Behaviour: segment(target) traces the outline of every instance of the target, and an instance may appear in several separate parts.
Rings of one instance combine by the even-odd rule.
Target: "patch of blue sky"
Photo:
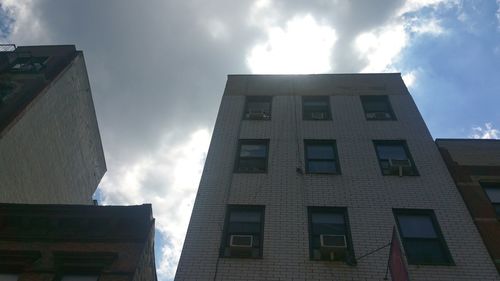
[[[160,265],[163,258],[163,253],[164,247],[168,245],[168,246],[172,247],[170,241],[166,241],[165,237],[156,227],[155,232],[155,243],[154,247],[155,257],[155,262],[158,268],[159,264]]]
[[[496,127],[500,126],[500,112],[497,107],[500,102],[500,32],[496,15],[497,6],[494,1],[479,1],[475,2],[463,1],[460,9],[453,9],[423,10],[419,14],[407,15],[422,18],[437,17],[445,32],[437,36],[430,34],[413,34],[414,38],[413,43],[403,51],[403,59],[399,68],[403,72],[416,71],[416,83],[410,90],[431,132],[434,137],[468,137],[472,127],[482,126],[487,122],[493,122]]]
[[[15,21],[10,12],[7,8],[0,3],[0,39],[5,39],[11,34],[13,26]]]

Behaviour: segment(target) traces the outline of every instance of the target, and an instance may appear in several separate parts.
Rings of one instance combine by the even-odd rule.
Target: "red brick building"
[[[500,272],[500,158],[500,140],[456,139],[437,139],[436,142],[452,176],[466,204],[498,271]]]
[[[46,205],[10,204],[0,204],[0,280],[5,281],[17,280],[22,281],[157,281],[154,258],[154,222],[151,205],[125,206]]]

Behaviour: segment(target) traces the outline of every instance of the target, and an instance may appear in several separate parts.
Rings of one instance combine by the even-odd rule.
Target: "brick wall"
[[[500,222],[490,201],[480,182],[481,181],[500,183],[500,158],[494,157],[500,154],[500,140],[452,140],[438,139],[436,142],[452,176],[469,210],[493,261],[500,273]]]
[[[92,195],[106,170],[105,162],[88,80],[83,55],[79,54],[71,64],[39,95],[28,106],[14,125],[5,132],[0,139],[0,202],[6,203],[83,204],[92,204]]]
[[[230,81],[223,97],[178,269],[175,280],[382,280],[386,269],[388,249],[382,250],[359,261],[355,267],[341,262],[313,261],[309,257],[307,206],[347,207],[355,255],[360,256],[388,243],[395,223],[391,208],[433,209],[456,266],[409,266],[412,280],[500,280],[482,243],[464,204],[414,103],[399,78],[400,92],[389,80],[387,90],[370,90],[369,85],[362,85],[363,94],[386,94],[389,88],[390,99],[398,121],[366,121],[355,84],[339,93],[329,91],[333,118],[329,121],[302,121],[301,97],[291,88],[273,85],[268,94],[274,93],[273,89],[279,89],[280,94],[273,97],[272,121],[242,121],[245,99],[244,95],[255,93],[237,87]],[[263,259],[218,258],[226,204],[248,204],[265,205]],[[410,177],[382,176],[372,140],[405,139],[421,176]],[[299,167],[304,170],[303,139],[336,139],[342,175],[305,175],[295,171]],[[233,169],[238,139],[270,139],[268,174],[234,174]],[[309,94],[305,89],[300,94]]]

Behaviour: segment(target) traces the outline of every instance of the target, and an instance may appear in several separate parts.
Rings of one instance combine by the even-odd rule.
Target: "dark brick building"
[[[498,271],[500,272],[500,163],[500,140],[458,139],[437,139],[436,143],[463,198],[477,227]]]
[[[0,204],[0,280],[43,281],[155,281],[156,277],[153,246],[154,246],[154,222],[151,205],[125,206],[46,205],[8,204]]]

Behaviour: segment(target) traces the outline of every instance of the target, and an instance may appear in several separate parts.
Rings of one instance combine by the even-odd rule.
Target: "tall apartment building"
[[[92,204],[92,196],[106,170],[105,160],[91,94],[91,90],[82,51],[77,51],[73,45],[16,47],[12,45],[2,45],[0,53],[0,202],[6,203],[81,204]]]
[[[106,170],[105,160],[92,99],[89,81],[82,52],[76,50],[74,46],[40,46],[18,47],[14,45],[0,45],[0,281],[153,281],[157,279],[154,258],[154,222],[151,205],[133,206],[93,206],[92,196]]]
[[[487,248],[493,261],[500,273],[500,157],[500,140],[460,139],[437,139],[436,143],[455,182],[465,202]]]
[[[417,108],[399,74],[328,74],[324,75],[229,75],[225,89],[176,275],[177,280],[382,280],[386,272],[389,248],[377,250],[390,242],[394,226],[398,231],[406,255],[411,280],[500,280],[463,201]]]

